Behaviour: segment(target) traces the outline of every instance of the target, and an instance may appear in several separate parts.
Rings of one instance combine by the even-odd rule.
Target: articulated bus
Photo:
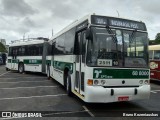
[[[149,51],[150,65],[150,73],[151,71],[150,76],[153,81],[154,80],[160,80],[160,45],[150,45],[149,47]]]
[[[46,58],[49,64],[47,64],[47,76],[51,77],[57,81],[65,87],[68,95],[70,96],[74,94],[84,101],[91,103],[102,103],[122,101],[127,101],[139,99],[148,99],[150,95],[150,77],[148,47],[148,36],[146,27],[144,23],[142,22],[120,18],[110,17],[106,16],[102,16],[93,14],[78,20],[71,24],[55,35],[48,41],[51,47],[50,53]],[[137,47],[141,47],[141,54],[137,54]]]
[[[48,40],[49,39],[40,37],[38,38],[31,38],[18,40],[12,41],[12,42],[9,48],[9,52],[6,66],[6,70],[16,70],[20,73],[22,73],[26,71],[35,72],[39,72],[46,73],[46,57],[48,50]]]

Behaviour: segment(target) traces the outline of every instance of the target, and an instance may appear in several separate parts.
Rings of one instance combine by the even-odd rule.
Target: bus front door
[[[85,55],[82,53],[84,53],[83,48],[85,46],[84,44],[86,43],[82,42],[85,40],[85,32],[79,32],[76,36],[77,44],[76,48],[77,47],[78,54],[76,56],[76,68],[75,77],[76,75],[75,80],[75,88],[76,92],[80,94],[82,96],[84,96],[85,87],[84,84],[85,84],[84,80],[85,74],[84,75],[85,71],[84,67],[85,67],[84,61],[85,57],[84,59]]]

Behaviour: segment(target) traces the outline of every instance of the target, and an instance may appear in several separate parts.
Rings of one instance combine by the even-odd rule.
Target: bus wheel
[[[68,74],[66,80],[66,88],[68,96],[72,96],[71,85],[71,79],[70,74]]]
[[[50,76],[50,70],[48,65],[47,70],[47,77],[49,81],[51,77]]]
[[[24,64],[22,63],[19,64],[18,72],[22,74],[24,71]]]
[[[6,66],[6,71],[10,71],[9,70]]]

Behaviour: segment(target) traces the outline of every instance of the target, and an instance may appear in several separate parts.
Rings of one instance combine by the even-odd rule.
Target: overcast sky
[[[0,38],[5,38],[8,44],[11,40],[22,39],[24,35],[25,38],[32,37],[41,37],[39,36],[50,38],[52,34],[52,29],[56,33],[72,22],[88,14],[93,13],[108,16],[112,16],[117,17],[118,15],[117,10],[121,16],[119,17],[131,19],[138,20],[145,22],[147,27],[150,39],[154,39],[156,34],[160,31],[160,15],[159,11],[160,7],[160,0],[0,0]]]

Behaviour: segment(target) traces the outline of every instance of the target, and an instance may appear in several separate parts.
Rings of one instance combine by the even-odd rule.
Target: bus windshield
[[[123,30],[117,29],[101,28],[95,27],[91,27],[91,28],[93,35],[93,39],[88,41],[87,54],[87,61],[86,61],[88,66],[99,66],[118,67],[142,67],[140,68],[148,67],[148,44],[147,33],[144,33],[136,31]]]

